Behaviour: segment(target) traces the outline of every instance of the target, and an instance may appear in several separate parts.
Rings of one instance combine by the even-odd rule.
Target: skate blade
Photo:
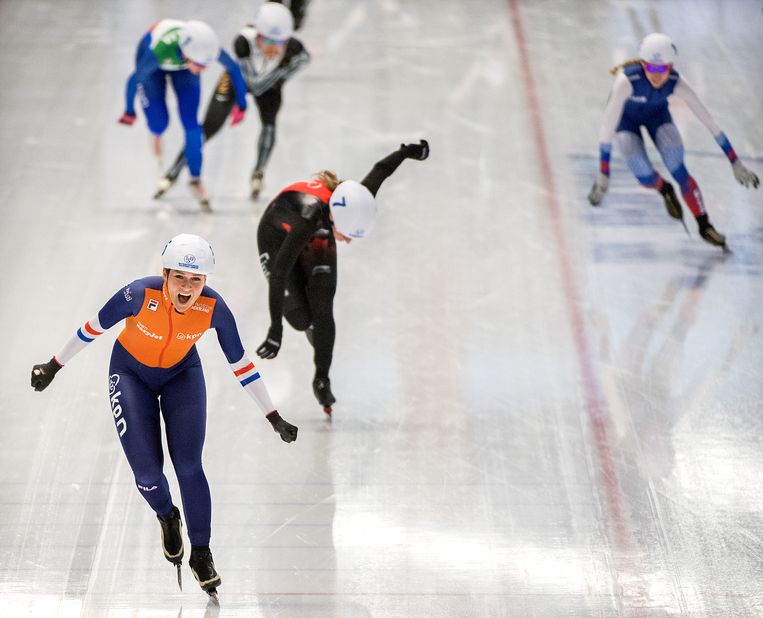
[[[176,563],[177,571],[177,577],[178,585],[181,592],[183,589],[182,584],[182,580],[181,565],[179,562],[177,565]]]
[[[700,234],[700,235],[704,241],[713,246],[721,248],[725,252],[727,248],[725,236],[720,235],[716,238],[710,235],[704,234]]]
[[[680,219],[680,220],[688,236],[690,237],[690,233],[688,229],[687,225],[682,216]]]
[[[332,406],[324,406],[323,409],[324,413],[329,416],[331,416],[333,411]]]
[[[213,589],[206,591],[209,597],[210,602],[219,605],[219,599],[218,594],[216,589]]]
[[[263,186],[261,180],[256,182],[252,182],[250,186],[250,199],[254,201],[258,200],[262,191]]]
[[[173,186],[174,182],[164,176],[157,181],[157,189],[154,195],[154,199],[159,199]]]

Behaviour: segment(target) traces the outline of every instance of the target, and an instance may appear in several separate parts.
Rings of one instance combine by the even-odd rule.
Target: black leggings
[[[287,294],[284,300],[283,317],[295,330],[304,331],[313,326],[314,363],[316,370],[316,377],[327,377],[332,361],[335,338],[335,325],[333,313],[333,301],[337,285],[337,269],[336,242],[332,234],[326,230],[321,230],[304,248],[287,278]],[[284,238],[283,233],[268,225],[260,225],[258,229],[258,247],[264,272],[269,277],[269,261],[275,259]],[[270,258],[264,257],[266,253]]]
[[[275,124],[277,116],[282,104],[282,95],[280,85],[267,91],[260,96],[254,98],[257,106],[262,127],[260,136],[258,140],[257,169],[264,169],[275,144]],[[235,102],[235,98],[229,73],[223,72],[208,105],[202,127],[205,142],[209,141],[224,125]],[[186,165],[185,152],[181,151],[166,175],[174,181]]]

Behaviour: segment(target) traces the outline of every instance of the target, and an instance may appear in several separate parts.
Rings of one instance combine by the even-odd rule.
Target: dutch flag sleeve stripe
[[[244,387],[251,383],[260,378],[260,374],[258,373],[254,373],[240,382],[243,387]]]
[[[247,365],[237,370],[234,370],[234,375],[239,376],[250,371],[250,370],[254,369],[254,365],[251,361]]]
[[[83,328],[81,328],[77,330],[77,334],[80,339],[86,343],[90,343],[90,342],[94,341],[95,337],[90,337],[84,334],[83,332]]]
[[[238,379],[242,386],[245,386],[260,377],[253,362],[250,361],[246,354],[245,354],[239,362],[231,364],[234,374]]]
[[[98,330],[92,326],[90,322],[86,322],[84,326],[85,330],[91,335],[96,336],[103,334],[103,330]],[[97,317],[96,316],[95,321],[97,323]],[[100,328],[100,326],[98,323],[98,327]]]
[[[54,356],[61,365],[64,365],[79,352],[83,349],[105,331],[100,324],[97,315],[80,327],[76,332],[64,346],[59,353]]]
[[[262,379],[253,362],[251,362],[245,352],[241,359],[237,362],[230,365],[234,373],[241,385],[254,400],[265,415],[275,410],[266,387]]]

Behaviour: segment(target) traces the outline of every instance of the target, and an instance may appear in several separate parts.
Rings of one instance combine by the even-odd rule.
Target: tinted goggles
[[[272,38],[266,37],[258,33],[258,37],[263,44],[271,46],[278,45],[283,45],[286,41]]]
[[[642,65],[647,73],[664,73],[670,71],[673,65],[668,64],[666,65],[654,64],[643,62],[642,61]]]

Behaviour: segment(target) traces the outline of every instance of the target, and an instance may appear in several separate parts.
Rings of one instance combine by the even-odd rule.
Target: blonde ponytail
[[[608,71],[612,75],[616,75],[618,71],[628,66],[642,63],[640,58],[631,58],[612,68]]]
[[[330,170],[323,170],[315,174],[313,174],[313,178],[321,181],[329,190],[333,192],[336,188],[342,181],[336,174],[336,173]]]

